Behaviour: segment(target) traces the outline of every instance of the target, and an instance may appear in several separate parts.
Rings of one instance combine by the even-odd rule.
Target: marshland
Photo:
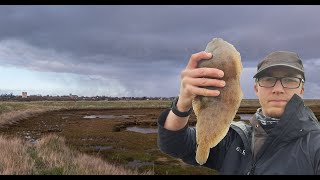
[[[163,110],[170,107],[171,101],[149,100],[142,101],[42,101],[20,102],[0,102],[0,152],[0,163],[0,174],[145,174],[149,175],[176,174],[218,174],[218,172],[207,168],[190,166],[179,160],[162,153],[157,146],[157,118]],[[235,118],[236,121],[240,120],[247,121],[259,106],[258,100],[243,100]],[[320,119],[320,100],[305,100],[305,104],[313,110],[317,118]],[[192,113],[189,124],[195,126],[196,120]]]

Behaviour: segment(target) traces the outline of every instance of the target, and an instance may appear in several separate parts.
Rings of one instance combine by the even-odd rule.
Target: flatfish
[[[220,91],[220,95],[215,97],[197,96],[193,99],[192,104],[197,121],[196,126],[196,139],[197,143],[196,160],[200,165],[204,164],[208,159],[210,148],[215,147],[226,135],[229,129],[230,125],[236,114],[241,102],[243,95],[240,84],[240,76],[243,68],[242,66],[240,54],[233,45],[220,38],[213,38],[207,45],[205,51],[213,54],[211,59],[199,61],[198,68],[205,67],[217,68],[224,71],[224,77],[219,79],[226,81],[226,86],[222,88],[216,87],[203,87],[210,89],[217,89]]]

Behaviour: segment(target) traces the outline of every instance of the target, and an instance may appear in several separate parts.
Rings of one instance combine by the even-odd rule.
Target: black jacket
[[[306,174],[310,175],[315,174],[320,174],[320,127],[318,121],[311,110],[304,105],[303,101],[299,96],[295,94],[288,103],[280,120],[266,139],[258,154],[253,159],[252,146],[253,138],[258,138],[254,135],[257,130],[252,125],[241,122],[232,123],[227,134],[217,146],[211,149],[208,160],[203,166],[218,170],[220,174]],[[178,131],[170,131],[164,128],[163,126],[170,109],[166,109],[160,116],[158,120],[158,145],[161,151],[177,158],[181,158],[186,163],[194,165],[198,165],[195,159],[196,145],[196,131],[194,127],[187,126]]]

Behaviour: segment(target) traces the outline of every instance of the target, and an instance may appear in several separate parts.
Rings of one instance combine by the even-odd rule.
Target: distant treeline
[[[90,97],[86,96],[68,95],[60,96],[52,96],[48,95],[44,96],[38,95],[32,95],[25,97],[20,96],[22,95],[14,95],[11,93],[9,94],[1,94],[0,97],[0,101],[111,101],[130,100],[172,100],[176,97],[146,97],[148,96],[140,97],[120,97],[100,96],[94,96]]]

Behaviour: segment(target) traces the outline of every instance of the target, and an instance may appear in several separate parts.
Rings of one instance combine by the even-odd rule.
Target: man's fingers
[[[181,81],[183,81],[183,84],[190,84],[194,86],[207,86],[220,87],[224,87],[226,85],[225,81],[217,79],[203,78],[185,78]]]
[[[181,73],[181,77],[191,77],[195,78],[200,77],[207,77],[218,78],[222,78],[224,76],[224,72],[223,71],[216,68],[198,68],[194,69],[186,69]]]
[[[187,66],[186,69],[193,69],[197,67],[199,61],[203,59],[208,59],[212,58],[212,54],[210,53],[208,53],[204,51],[198,53],[192,54],[190,58]]]
[[[197,95],[208,96],[218,96],[220,95],[220,91],[218,90],[212,90],[204,88],[193,86],[192,85],[192,90],[193,94]]]
[[[220,95],[220,91],[216,89],[215,90],[204,88],[209,86],[214,87],[222,87],[226,86],[224,81],[220,79],[224,76],[224,72],[216,68],[209,68],[205,67],[203,68],[197,68],[199,61],[205,59],[210,59],[212,58],[212,54],[204,51],[201,52],[197,53],[191,55],[190,59],[186,68],[181,73],[181,94],[187,95],[198,96],[196,95],[209,96],[218,96]]]

